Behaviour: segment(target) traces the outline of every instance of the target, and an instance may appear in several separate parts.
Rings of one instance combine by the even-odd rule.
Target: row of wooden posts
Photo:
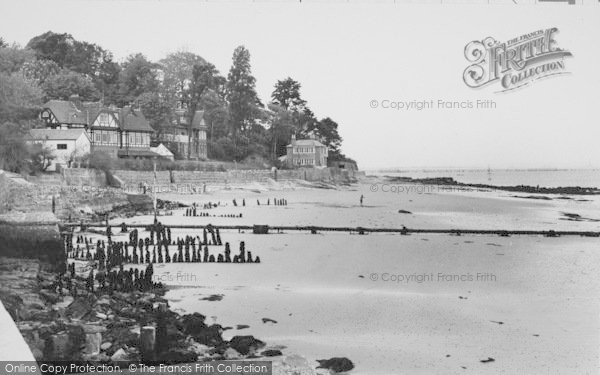
[[[358,227],[337,227],[315,226],[280,226],[258,225],[219,225],[219,230],[251,230],[255,234],[267,234],[273,231],[279,232],[286,231],[291,231],[308,232],[314,234],[321,232],[344,232],[361,234],[376,233],[394,233],[403,235],[416,234],[432,234],[467,235],[496,235],[504,237],[515,235],[540,235],[548,237],[571,236],[600,237],[600,231],[572,231],[550,230],[512,230],[490,229],[422,229],[402,227],[403,228],[380,228]],[[62,225],[68,228],[79,227],[83,230],[89,227],[106,227],[106,223],[67,223]],[[209,224],[207,225],[168,225],[173,229],[201,229],[213,227]],[[153,226],[146,224],[123,224],[121,225],[109,225],[110,227],[119,228],[127,227],[132,228],[147,228]]]

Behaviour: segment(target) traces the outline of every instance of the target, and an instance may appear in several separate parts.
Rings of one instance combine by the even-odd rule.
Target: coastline
[[[356,374],[384,374],[392,372],[455,371],[464,365],[468,370],[501,373],[510,367],[517,372],[529,368],[542,369],[544,361],[552,363],[553,343],[557,340],[574,345],[574,336],[587,338],[575,346],[583,357],[589,336],[571,320],[559,322],[561,314],[570,314],[585,319],[592,309],[591,301],[566,302],[565,298],[578,289],[557,285],[549,272],[538,275],[539,281],[528,279],[526,275],[536,271],[532,260],[545,258],[558,277],[568,277],[574,269],[568,267],[570,256],[591,266],[585,275],[593,273],[595,239],[482,236],[410,235],[369,234],[364,236],[328,233],[272,233],[268,235],[254,235],[245,232],[223,231],[223,237],[235,247],[242,240],[252,253],[261,257],[260,271],[255,265],[183,264],[156,264],[154,270],[157,277],[179,273],[196,274],[196,280],[165,282],[164,298],[181,320],[186,314],[202,313],[207,327],[221,326],[223,341],[230,341],[236,336],[253,336],[266,343],[264,350],[280,351],[282,356],[268,357],[285,368],[287,360],[314,374],[319,359],[345,357],[354,362]],[[390,181],[368,178],[355,185],[323,189],[288,183],[284,186],[238,185],[209,190],[203,195],[162,193],[157,196],[169,206],[158,219],[168,226],[179,222],[218,225],[249,223],[298,225],[318,222],[324,225],[401,225],[434,228],[451,224],[456,227],[593,228],[594,222],[561,220],[560,212],[575,209],[585,217],[595,210],[596,201],[518,199],[503,192],[465,189],[427,193],[390,194],[370,191],[371,185]],[[375,283],[367,278],[372,273],[406,274],[431,273],[465,274],[475,269],[488,272],[491,263],[501,283]],[[121,211],[111,218],[112,223],[150,223],[152,218],[148,212],[132,216]],[[212,216],[185,217],[184,212],[192,203],[219,202],[217,207],[205,211]],[[524,343],[536,346],[537,359],[513,356],[511,349]],[[548,318],[540,322],[525,318],[520,306],[527,306],[538,314],[549,312]],[[597,283],[582,275],[571,279],[578,287],[586,284],[591,294],[599,289]],[[431,347],[441,329],[448,325],[457,329],[451,337]],[[489,321],[500,321],[519,335],[510,340],[504,338],[497,324]],[[290,203],[286,206],[266,205],[266,199],[284,198]],[[482,331],[495,342],[494,347],[475,338]],[[439,317],[420,316],[423,309],[439,312]],[[246,199],[246,207],[232,205],[232,199]],[[387,353],[398,360],[386,361],[375,353]],[[457,207],[477,207],[477,211],[458,212]],[[194,229],[177,231],[178,236],[193,235]],[[126,239],[126,235],[114,231],[114,240]],[[357,199],[363,193],[367,199],[362,208]],[[495,364],[481,363],[488,356],[495,358]],[[87,232],[90,237],[103,237],[102,232]],[[566,363],[556,362],[557,368],[570,369]],[[420,353],[436,353],[433,358],[425,358]],[[489,295],[509,308],[503,310]],[[430,363],[426,368],[414,367],[419,363]],[[381,306],[397,315],[380,312]],[[404,344],[395,349],[399,336]],[[321,319],[315,320],[314,311],[319,311]],[[381,328],[376,321],[388,322]],[[243,218],[227,216],[242,213]],[[557,329],[544,326],[551,322]],[[306,270],[298,275],[298,266]],[[566,327],[572,334],[562,332]]]

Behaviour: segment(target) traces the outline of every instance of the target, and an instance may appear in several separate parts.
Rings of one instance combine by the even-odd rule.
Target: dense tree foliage
[[[176,109],[184,109],[190,126],[195,112],[202,109],[207,129],[208,156],[212,159],[241,161],[251,158],[275,162],[285,151],[293,134],[298,138],[316,138],[329,147],[331,160],[341,160],[345,158],[340,149],[342,140],[338,132],[339,125],[331,118],[317,119],[301,95],[301,84],[290,77],[277,81],[269,102],[265,108],[256,91],[256,80],[252,73],[250,51],[242,45],[233,51],[232,63],[226,78],[212,64],[199,55],[184,51],[173,52],[157,62],[152,62],[140,53],[130,55],[120,63],[114,61],[112,53],[96,44],[77,40],[70,34],[50,31],[30,39],[25,48],[7,42],[0,38],[0,154],[4,166],[11,170],[41,170],[49,162],[43,149],[27,147],[21,138],[29,128],[43,125],[36,119],[43,102],[53,99],[67,99],[76,93],[84,101],[102,101],[107,105],[114,104],[119,106],[132,105],[140,108],[156,132],[155,143],[167,127],[171,126]]]
[[[259,109],[262,105],[256,92],[255,86],[256,80],[251,74],[250,53],[244,46],[239,46],[234,50],[233,59],[233,63],[227,78],[226,89],[226,98],[229,103],[231,134],[234,144],[236,144],[237,138],[240,133],[252,128],[259,116]]]

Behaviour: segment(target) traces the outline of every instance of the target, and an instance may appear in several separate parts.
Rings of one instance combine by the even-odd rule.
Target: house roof
[[[120,129],[125,131],[154,132],[154,130],[145,118],[140,110],[134,110],[130,107],[119,109],[112,107],[108,107],[99,102],[77,102],[62,100],[50,100],[43,107],[50,109],[60,124],[78,124],[91,126],[101,112],[106,112],[119,115],[115,117]]]
[[[56,118],[60,123],[69,124],[87,124],[88,119],[86,113],[77,108],[77,107],[74,103],[70,101],[58,100],[49,100],[43,107],[50,109]]]
[[[76,140],[83,134],[86,138],[88,136],[84,129],[31,129],[29,133],[31,139],[36,140]]]
[[[293,142],[295,142],[294,145],[299,146],[304,146],[327,147],[324,145],[320,142],[316,140],[310,139],[306,139],[308,140],[297,140]],[[291,144],[286,147],[290,147],[293,145]]]
[[[122,130],[127,131],[150,132],[154,132],[154,130],[149,123],[145,118],[140,110],[133,110],[127,107],[120,111],[119,120],[119,125]]]
[[[206,128],[206,125],[203,117],[204,115],[204,111],[202,110],[197,110],[194,115],[194,117],[192,121],[192,128],[197,129]]]

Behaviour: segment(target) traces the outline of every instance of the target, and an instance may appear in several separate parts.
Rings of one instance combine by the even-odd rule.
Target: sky
[[[112,52],[119,62],[129,54],[140,52],[155,61],[174,51],[184,50],[196,53],[216,65],[224,76],[228,73],[234,48],[244,44],[251,53],[252,71],[257,80],[257,90],[264,103],[269,102],[274,83],[289,76],[302,83],[301,94],[318,118],[329,117],[339,123],[344,153],[356,160],[361,168],[600,168],[600,124],[598,120],[600,76],[598,65],[600,58],[600,5],[576,6],[395,4],[390,1],[361,2],[321,1],[296,2],[107,0],[60,1],[48,0],[0,0],[0,37],[24,45],[33,37],[47,31],[71,33],[76,39],[98,44]],[[559,28],[555,38],[558,46],[571,52],[574,56],[564,60],[566,74],[537,81],[521,89],[501,93],[499,84],[473,90],[463,82],[463,72],[469,64],[464,55],[465,45],[490,36],[504,42],[538,29]],[[478,101],[494,101],[496,108],[438,108],[440,102],[471,102],[475,105]],[[392,102],[431,101],[436,105],[422,110],[401,110],[389,108]]]

